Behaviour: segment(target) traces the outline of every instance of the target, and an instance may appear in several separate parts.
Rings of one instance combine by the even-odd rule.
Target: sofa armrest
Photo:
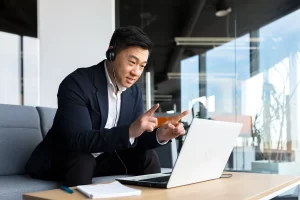
[[[57,108],[39,107],[40,106],[36,107],[36,108],[39,114],[40,118],[40,124],[43,136],[44,137],[45,137],[47,133],[52,126],[55,115]]]

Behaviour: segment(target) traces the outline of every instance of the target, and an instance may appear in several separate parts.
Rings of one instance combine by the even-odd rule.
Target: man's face
[[[124,87],[128,88],[132,86],[138,79],[141,75],[143,71],[145,66],[146,66],[149,54],[149,51],[137,46],[130,46],[125,49],[119,52],[118,53],[114,61],[113,62],[114,68],[116,75],[117,82],[123,86]]]

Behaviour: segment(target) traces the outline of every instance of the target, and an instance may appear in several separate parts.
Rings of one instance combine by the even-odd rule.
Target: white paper
[[[115,197],[130,196],[141,195],[141,190],[133,189],[125,186],[116,181],[109,184],[86,185],[83,185],[77,186],[77,189],[88,197],[91,198],[106,198]]]

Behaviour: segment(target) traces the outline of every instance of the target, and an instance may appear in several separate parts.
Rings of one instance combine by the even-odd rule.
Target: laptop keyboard
[[[155,182],[162,182],[160,183],[167,182],[169,180],[170,176],[161,176],[163,177],[158,177],[146,179],[140,180],[140,181]]]

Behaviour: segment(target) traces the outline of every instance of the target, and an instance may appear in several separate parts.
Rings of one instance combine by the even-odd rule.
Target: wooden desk
[[[287,176],[268,174],[240,173],[236,173],[232,172],[233,176],[230,178],[223,178],[195,184],[169,189],[159,189],[134,186],[129,186],[142,190],[142,195],[138,196],[118,198],[112,198],[115,199],[131,200],[132,199],[137,200],[141,199],[146,200],[163,200],[167,199],[172,200],[180,200],[184,199],[193,200],[206,199],[210,200],[225,199],[235,200],[248,199],[270,199],[277,196],[282,193],[299,185],[300,183],[300,176]],[[69,194],[59,189],[33,193],[28,193],[23,195],[24,200],[58,199],[63,200],[72,199],[77,200],[88,199],[76,190],[73,194]]]

